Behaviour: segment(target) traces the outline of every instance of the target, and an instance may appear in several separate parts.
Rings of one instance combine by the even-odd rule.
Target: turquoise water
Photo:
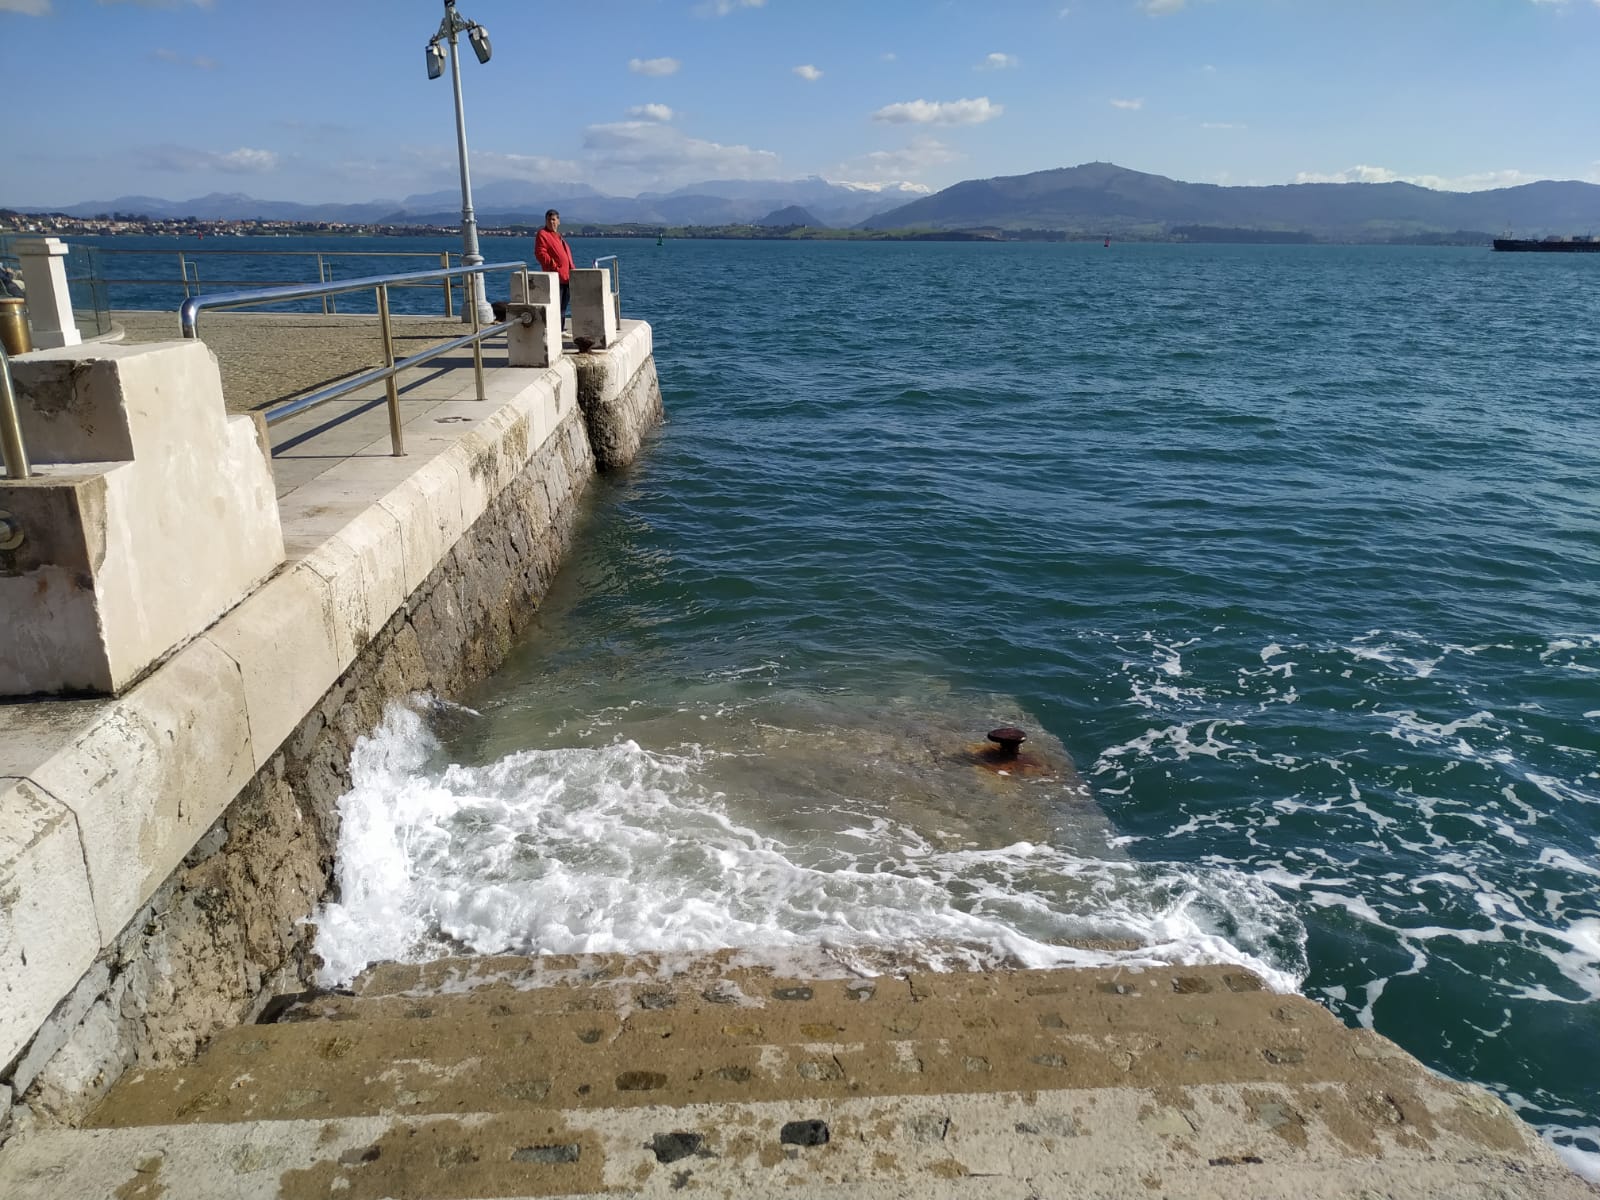
[[[1133,939],[1129,963],[1229,953],[1400,1043],[1438,1070],[1492,1086],[1581,1163],[1600,1146],[1600,258],[1447,249],[589,242],[577,257],[621,252],[626,312],[651,320],[670,422],[633,472],[595,488],[583,538],[524,645],[464,709],[403,715],[365,750],[347,812],[346,895],[396,888],[409,925],[351,909],[327,922],[350,960],[441,945],[533,949],[825,943],[844,959],[895,940],[929,961],[1076,961],[1084,937]],[[963,746],[1003,719],[1025,725],[1051,768],[1044,780],[984,779],[959,762]],[[1069,755],[1094,801],[1087,804],[1060,756]]]

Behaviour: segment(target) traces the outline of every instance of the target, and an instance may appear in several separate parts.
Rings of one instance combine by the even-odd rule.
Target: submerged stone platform
[[[54,1200],[92,1196],[209,1200],[216,1197],[462,1198],[696,1192],[712,1195],[1074,1197],[1535,1198],[1594,1197],[1504,1105],[1476,1087],[1439,1079],[1382,1036],[1348,1029],[1308,999],[1272,994],[1242,968],[1090,969],[829,978],[744,965],[727,953],[701,958],[472,959],[371,969],[350,994],[305,997],[268,1007],[265,1020],[220,1034],[192,1066],[131,1071],[78,1131],[35,1132],[0,1155],[0,1195]]]

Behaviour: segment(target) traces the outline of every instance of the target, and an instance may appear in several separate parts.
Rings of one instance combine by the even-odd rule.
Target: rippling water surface
[[[325,915],[323,943],[334,976],[372,957],[437,951],[816,945],[861,970],[885,941],[934,964],[1236,958],[1397,1040],[1438,1070],[1491,1085],[1584,1166],[1600,1148],[1600,257],[1380,248],[585,243],[578,256],[620,251],[627,310],[652,321],[670,422],[634,471],[597,487],[580,545],[513,661],[460,709],[402,710],[359,752],[342,865],[345,902]],[[969,745],[1002,720],[1030,728],[1042,774],[1000,776],[971,764]]]

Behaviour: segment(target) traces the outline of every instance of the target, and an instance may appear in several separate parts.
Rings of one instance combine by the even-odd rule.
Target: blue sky
[[[580,181],[622,196],[708,179],[818,176],[867,185],[906,180],[924,187],[1100,160],[1192,181],[1271,184],[1313,179],[1407,179],[1433,186],[1474,189],[1551,178],[1600,180],[1600,0],[605,0],[561,6],[530,0],[459,0],[462,14],[488,28],[496,51],[490,65],[462,64],[474,180]],[[182,200],[217,190],[308,202],[393,199],[452,187],[457,176],[449,80],[427,81],[422,50],[444,12],[440,0],[0,0],[0,43],[13,113],[0,143],[0,204],[53,205],[139,194]]]

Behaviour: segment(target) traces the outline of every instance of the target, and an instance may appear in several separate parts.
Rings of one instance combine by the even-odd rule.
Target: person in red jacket
[[[536,260],[545,271],[557,273],[560,283],[560,312],[564,320],[570,305],[570,274],[573,267],[573,260],[569,245],[559,234],[560,214],[556,209],[546,211],[544,225],[536,234],[534,253]]]

